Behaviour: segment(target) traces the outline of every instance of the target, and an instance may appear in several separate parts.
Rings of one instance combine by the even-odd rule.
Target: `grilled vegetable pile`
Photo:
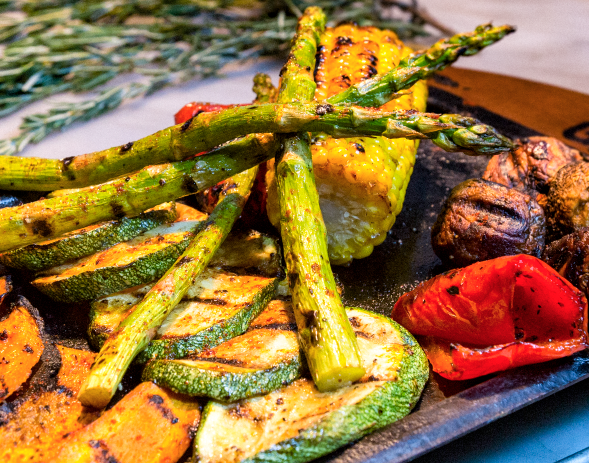
[[[194,461],[309,461],[405,416],[415,406],[429,374],[425,355],[410,333],[392,320],[361,309],[344,309],[330,265],[367,256],[385,237],[401,208],[419,140],[428,138],[443,149],[474,155],[499,153],[510,149],[513,143],[491,127],[469,117],[423,113],[426,95],[423,79],[464,55],[471,55],[513,31],[511,27],[484,26],[439,42],[425,52],[411,53],[392,33],[349,25],[325,29],[326,18],[320,8],[310,7],[302,15],[277,92],[265,78],[256,79],[254,104],[198,112],[185,121],[140,140],[95,153],[59,160],[0,157],[0,189],[52,191],[45,199],[0,210],[1,262],[35,274],[31,284],[56,301],[90,306],[89,338],[99,352],[68,388],[76,406],[66,410],[56,448],[48,449],[45,441],[29,441],[30,452],[49,452],[57,461],[177,461],[195,433]],[[268,161],[269,217],[280,228],[280,240],[254,231],[232,230],[246,203],[258,174],[258,164]],[[5,396],[22,385],[41,354],[56,348],[43,341],[41,324],[32,313],[14,306],[10,316],[30,314],[29,347],[37,356],[22,356],[20,372],[12,374]],[[208,215],[172,201],[215,186],[219,199]],[[110,405],[132,363],[142,369],[144,382],[98,418],[93,413]],[[6,419],[14,436],[39,397],[15,403]],[[72,353],[61,347],[62,371]],[[286,273],[287,296],[277,290]],[[82,409],[88,426],[77,426]],[[11,353],[25,342],[15,338]],[[42,400],[54,401],[50,387]]]

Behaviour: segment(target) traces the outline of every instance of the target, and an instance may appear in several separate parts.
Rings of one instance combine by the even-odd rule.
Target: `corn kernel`
[[[392,140],[381,137],[362,137],[337,140],[321,134],[315,136],[311,147],[315,178],[320,199],[320,205],[328,234],[328,250],[332,264],[347,264],[354,258],[363,258],[371,254],[375,245],[381,244],[402,208],[409,179],[413,169],[418,142],[404,139]],[[378,73],[385,73],[397,66],[402,58],[411,52],[397,37],[393,32],[380,30],[376,28],[346,24],[333,28],[328,28],[322,37],[318,52],[318,64],[315,75],[317,85],[315,100],[322,100]],[[405,109],[425,110],[427,91],[426,83],[418,82],[401,97],[384,105],[383,109],[390,111]],[[273,169],[269,169],[268,215],[274,224],[278,226],[279,218],[275,186],[271,186]]]

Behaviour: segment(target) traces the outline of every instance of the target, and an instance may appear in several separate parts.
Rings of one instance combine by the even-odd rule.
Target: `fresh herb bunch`
[[[138,77],[129,83],[101,90],[91,98],[81,103],[60,103],[45,113],[26,116],[22,121],[20,134],[14,138],[0,141],[0,155],[12,155],[21,151],[30,143],[38,142],[54,131],[61,130],[75,122],[88,120],[114,109],[127,100],[152,93],[166,86],[177,85],[194,78],[214,76],[228,63],[285,52],[295,31],[297,18],[307,5],[316,4],[324,9],[333,22],[350,21],[392,29],[404,38],[427,34],[423,25],[430,24],[446,32],[417,8],[415,2],[363,0],[273,0],[267,1],[245,0],[116,0],[105,2],[93,0],[15,0],[0,2],[0,43],[6,44],[0,64],[0,117],[13,113],[29,104],[66,91],[85,92],[99,88],[121,74],[132,73]]]

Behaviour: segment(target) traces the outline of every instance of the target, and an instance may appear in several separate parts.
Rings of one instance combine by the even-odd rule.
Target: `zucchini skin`
[[[224,402],[231,402],[262,394],[266,394],[292,382],[301,375],[303,368],[300,356],[296,356],[289,361],[280,362],[270,369],[233,372],[217,371],[211,369],[186,367],[179,362],[153,361],[146,366],[142,377],[145,381],[150,379],[159,385],[180,393],[193,396],[204,396]]]
[[[133,238],[160,225],[174,221],[177,215],[174,203],[165,208],[147,211],[131,218],[123,217],[122,219],[105,222],[96,227],[86,227],[91,230],[83,229],[71,232],[64,236],[45,243],[36,243],[0,254],[0,262],[10,267],[37,272],[59,265],[71,260],[87,256],[106,249],[119,243]]]
[[[252,458],[243,460],[249,462],[282,462],[289,463],[306,462],[327,454],[343,446],[394,422],[409,414],[416,404],[429,375],[429,365],[425,354],[410,333],[392,320],[388,320],[397,326],[407,344],[404,346],[405,353],[399,375],[400,380],[388,382],[380,388],[370,394],[356,405],[343,407],[333,412],[318,424],[301,432],[299,436],[274,445],[271,449],[259,453]],[[395,405],[391,407],[383,407],[386,403]],[[384,319],[387,317],[376,315]]]
[[[31,282],[35,287],[55,301],[70,303],[91,300],[128,288],[156,280],[163,276],[182,254],[186,249],[198,230],[204,222],[195,222],[192,232],[188,233],[180,241],[167,243],[168,245],[156,251],[140,257],[125,266],[112,266],[99,268],[69,276],[63,279],[39,278]]]
[[[158,339],[152,340],[145,350],[138,355],[135,361],[139,363],[146,363],[150,360],[159,358],[168,359],[176,359],[214,347],[245,332],[251,323],[266,307],[274,297],[280,280],[276,278],[271,284],[266,286],[262,291],[257,293],[252,302],[229,318],[204,330],[180,339]]]
[[[244,461],[251,462],[306,462],[327,454],[376,430],[390,424],[407,415],[415,405],[429,376],[429,368],[426,356],[410,333],[392,320],[364,309],[354,309],[354,311],[363,312],[392,325],[402,341],[403,346],[402,355],[395,379],[385,382],[355,404],[341,407],[330,412],[313,425],[297,432],[296,436],[271,445],[267,448],[247,458],[221,458],[217,461],[230,462]],[[218,414],[219,408],[225,406],[211,400],[204,408],[201,423],[195,439],[193,462],[206,462],[211,461],[199,453],[199,443],[207,441],[205,432],[224,433],[231,432],[229,427],[223,429],[224,426],[239,425],[237,421],[233,423],[229,420],[218,419],[219,429],[212,429],[206,425],[210,417]],[[275,394],[278,398],[282,392],[276,390],[267,401],[271,404],[277,403],[273,398]],[[247,402],[241,402],[241,410],[244,415],[248,414]],[[352,390],[363,383],[356,383],[347,389]],[[326,395],[343,393],[341,389]],[[257,417],[248,417],[251,421],[258,422]],[[297,380],[310,383],[309,379]],[[235,455],[239,455],[238,449]]]

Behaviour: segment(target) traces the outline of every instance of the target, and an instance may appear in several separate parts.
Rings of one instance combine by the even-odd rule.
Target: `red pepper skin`
[[[435,371],[450,379],[467,379],[518,366],[545,361],[570,355],[587,347],[587,301],[582,293],[546,264],[533,256],[518,255],[502,257],[448,272],[421,284],[414,290],[402,296],[395,305],[391,316],[415,335],[428,336],[423,345]]]
[[[469,347],[432,337],[418,337],[418,341],[425,352],[435,372],[450,380],[466,380],[521,366],[544,362],[568,356],[585,349],[588,345],[579,339],[574,339],[544,343],[513,342],[484,348]]]
[[[236,105],[229,105],[206,103],[202,103],[192,102],[187,104],[178,111],[175,115],[175,124],[183,123],[203,112],[208,112],[217,111],[229,108]]]

